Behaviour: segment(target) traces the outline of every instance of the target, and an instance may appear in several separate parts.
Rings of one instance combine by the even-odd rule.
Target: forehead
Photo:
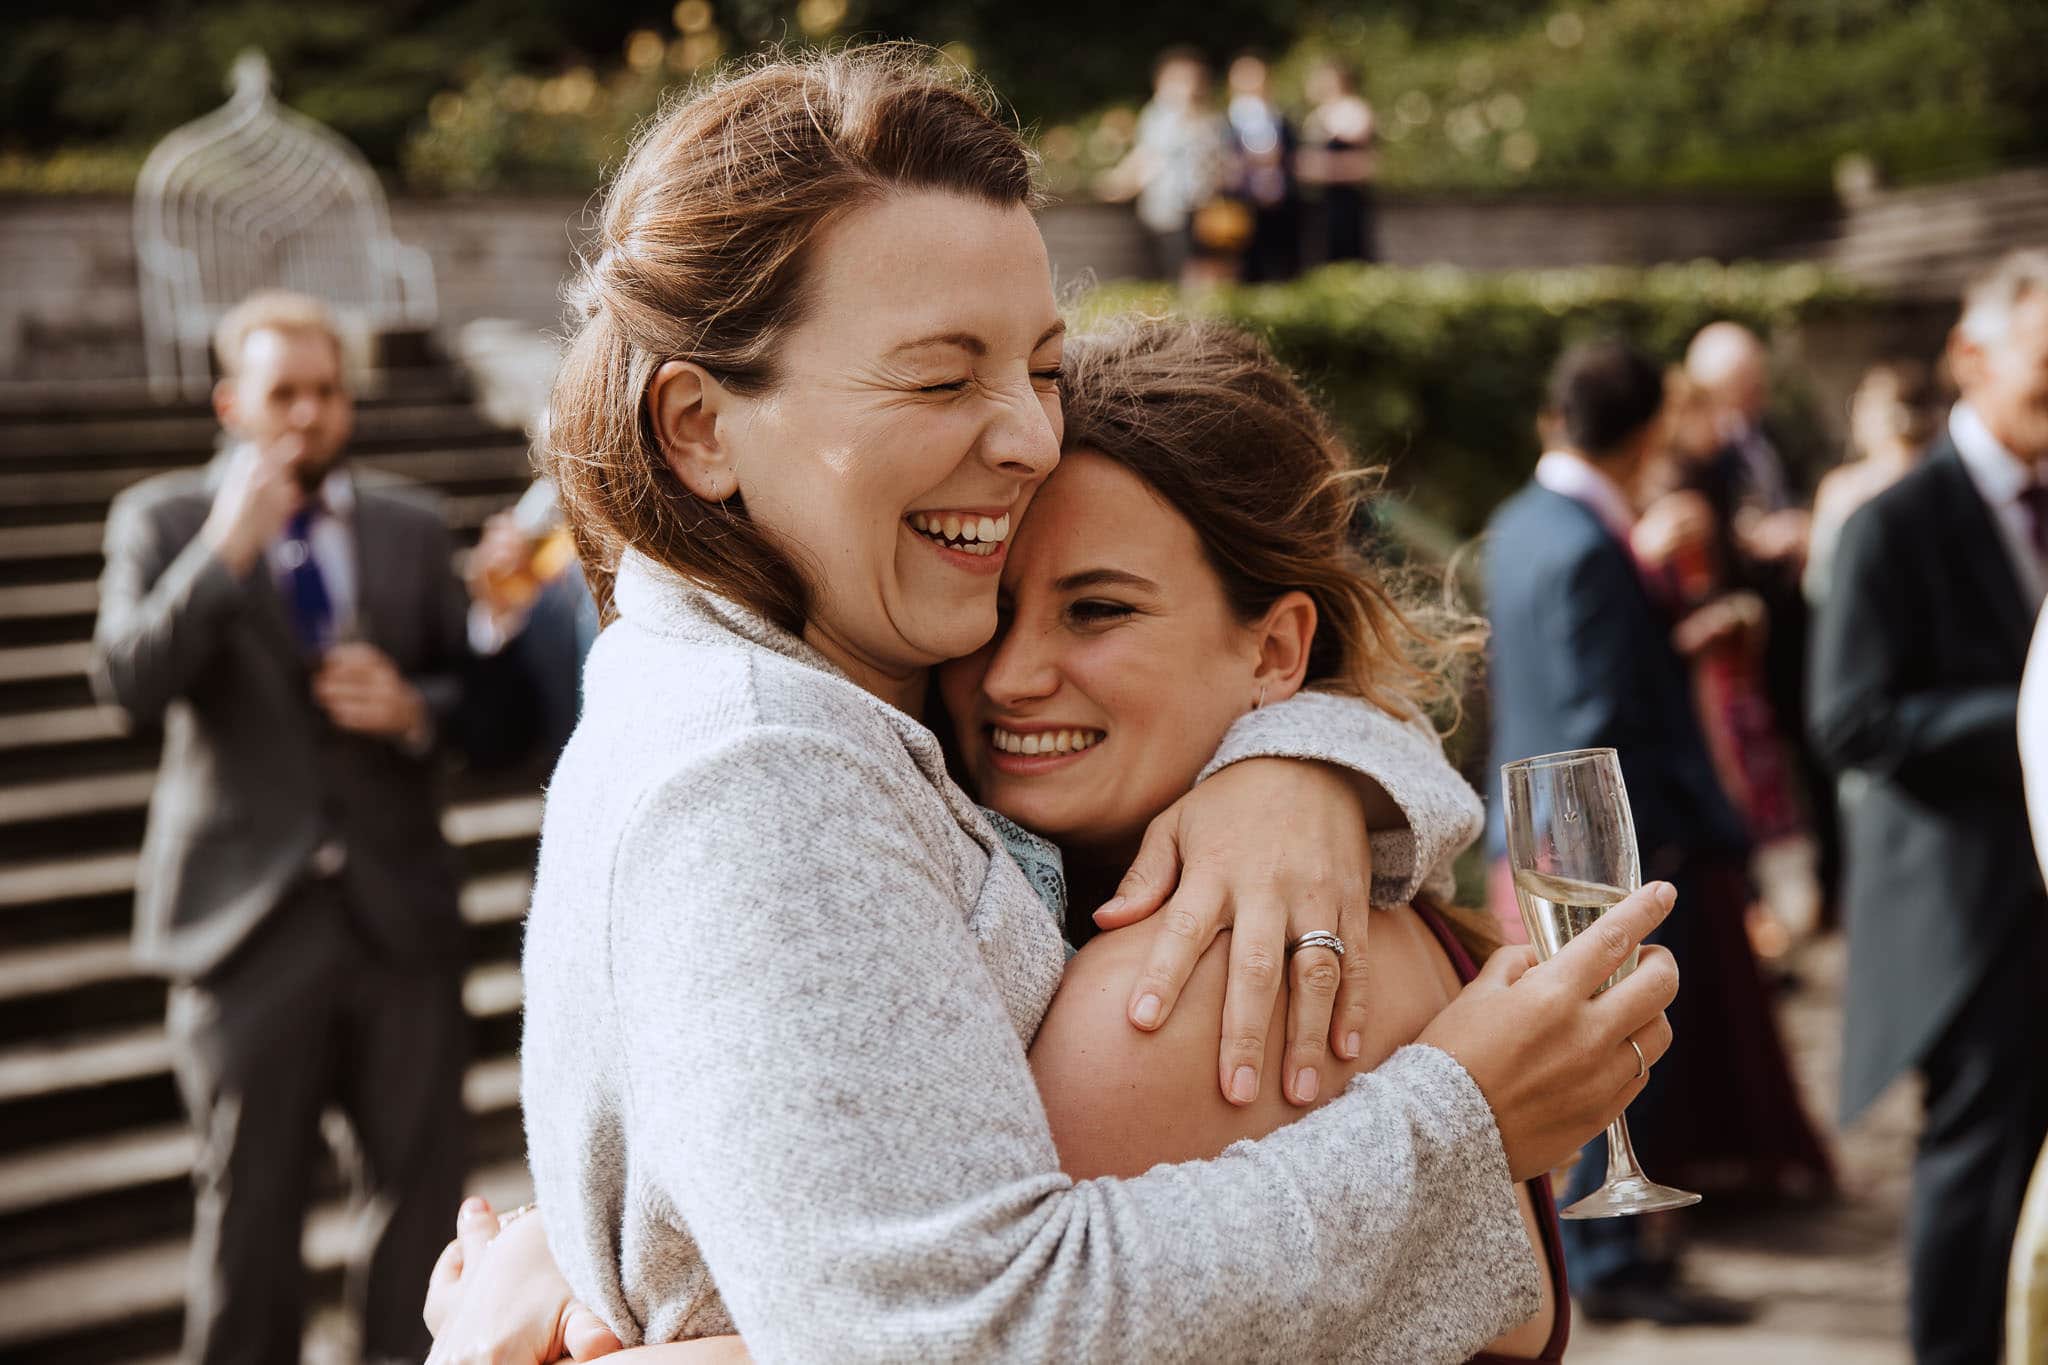
[[[325,333],[309,328],[261,328],[248,335],[242,346],[239,369],[245,379],[262,386],[283,382],[306,384],[339,381],[340,363],[338,343]]]
[[[1090,569],[1111,568],[1137,573],[1164,585],[1181,573],[1207,570],[1198,535],[1191,524],[1156,489],[1125,466],[1095,451],[1081,449],[1066,453],[1035,498],[1016,535],[1004,577],[1005,587],[1048,587],[1065,575]]]
[[[1058,317],[1048,259],[1035,219],[1023,205],[995,205],[968,196],[935,192],[894,193],[835,222],[819,236],[810,265],[811,318],[791,337],[793,348],[849,345],[872,353],[908,340],[957,332],[979,337],[992,347],[1027,351]]]

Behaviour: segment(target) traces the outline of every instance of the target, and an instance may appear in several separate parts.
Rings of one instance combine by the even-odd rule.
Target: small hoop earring
[[[1266,698],[1266,686],[1262,684],[1259,689],[1258,695],[1254,705],[1254,710],[1262,709]]]

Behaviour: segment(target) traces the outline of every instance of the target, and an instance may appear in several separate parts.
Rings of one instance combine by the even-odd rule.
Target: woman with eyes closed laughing
[[[608,193],[552,411],[551,467],[608,623],[587,664],[585,713],[550,783],[526,944],[522,1098],[539,1207],[485,1249],[489,1214],[471,1208],[428,1301],[438,1360],[548,1358],[570,1340],[569,1291],[629,1345],[718,1337],[761,1360],[1458,1360],[1539,1308],[1542,1282],[1514,1189],[1597,1133],[1639,1088],[1631,1032],[1654,1058],[1675,975],[1655,952],[1619,987],[1592,994],[1663,910],[1647,892],[1610,913],[1622,937],[1589,936],[1535,971],[1522,953],[1407,1029],[1424,1039],[1352,1078],[1395,1014],[1338,1005],[1334,948],[1303,948],[1275,1013],[1285,942],[1332,923],[1367,942],[1337,906],[1402,902],[1465,833],[1472,807],[1424,726],[1408,724],[1393,635],[1354,695],[1293,696],[1316,669],[1307,608],[1200,637],[1225,653],[1172,689],[1235,691],[1180,710],[1169,762],[1123,746],[1124,710],[1066,716],[1069,770],[1128,763],[1157,801],[1149,827],[1102,808],[1155,894],[1119,882],[1129,923],[1173,893],[1111,1002],[1116,1040],[1087,1029],[1090,1047],[1151,1048],[1200,1078],[1211,1125],[1254,1122],[1262,1104],[1300,1118],[1213,1158],[1077,1179],[1049,1113],[1065,1104],[1026,1057],[1065,971],[1054,849],[985,815],[948,773],[939,739],[920,721],[935,665],[977,653],[997,634],[1001,584],[1030,529],[1030,504],[1061,456],[1063,340],[1021,142],[974,90],[894,48],[768,61],[706,85],[648,129]],[[1271,869],[1306,867],[1309,895],[1298,910]],[[1305,1050],[1295,1016],[1304,999],[1322,1009]],[[1365,832],[1370,800],[1406,818]],[[1091,968],[1063,995],[1088,1008]]]

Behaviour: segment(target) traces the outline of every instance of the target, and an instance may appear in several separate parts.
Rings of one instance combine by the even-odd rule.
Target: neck
[[[863,689],[913,718],[922,719],[930,671],[923,667],[901,669],[875,663],[816,623],[807,623],[803,632],[803,638]]]

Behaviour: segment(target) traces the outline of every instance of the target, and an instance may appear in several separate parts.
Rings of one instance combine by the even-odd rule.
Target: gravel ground
[[[1840,989],[1845,953],[1840,938],[1802,946],[1789,960],[1801,983],[1782,997],[1780,1020],[1808,1105],[1833,1146],[1844,1191],[1835,1203],[1819,1207],[1716,1209],[1712,1202],[1673,1217],[1686,1219],[1688,1277],[1700,1286],[1755,1304],[1755,1321],[1734,1329],[1661,1329],[1640,1325],[1604,1327],[1576,1319],[1567,1358],[1575,1365],[1610,1365],[1648,1361],[1668,1365],[1738,1362],[1742,1365],[1902,1365],[1906,1362],[1903,1227],[1912,1146],[1917,1126],[1917,1098],[1909,1082],[1896,1086],[1846,1133],[1834,1130],[1834,1094],[1840,1054]]]

